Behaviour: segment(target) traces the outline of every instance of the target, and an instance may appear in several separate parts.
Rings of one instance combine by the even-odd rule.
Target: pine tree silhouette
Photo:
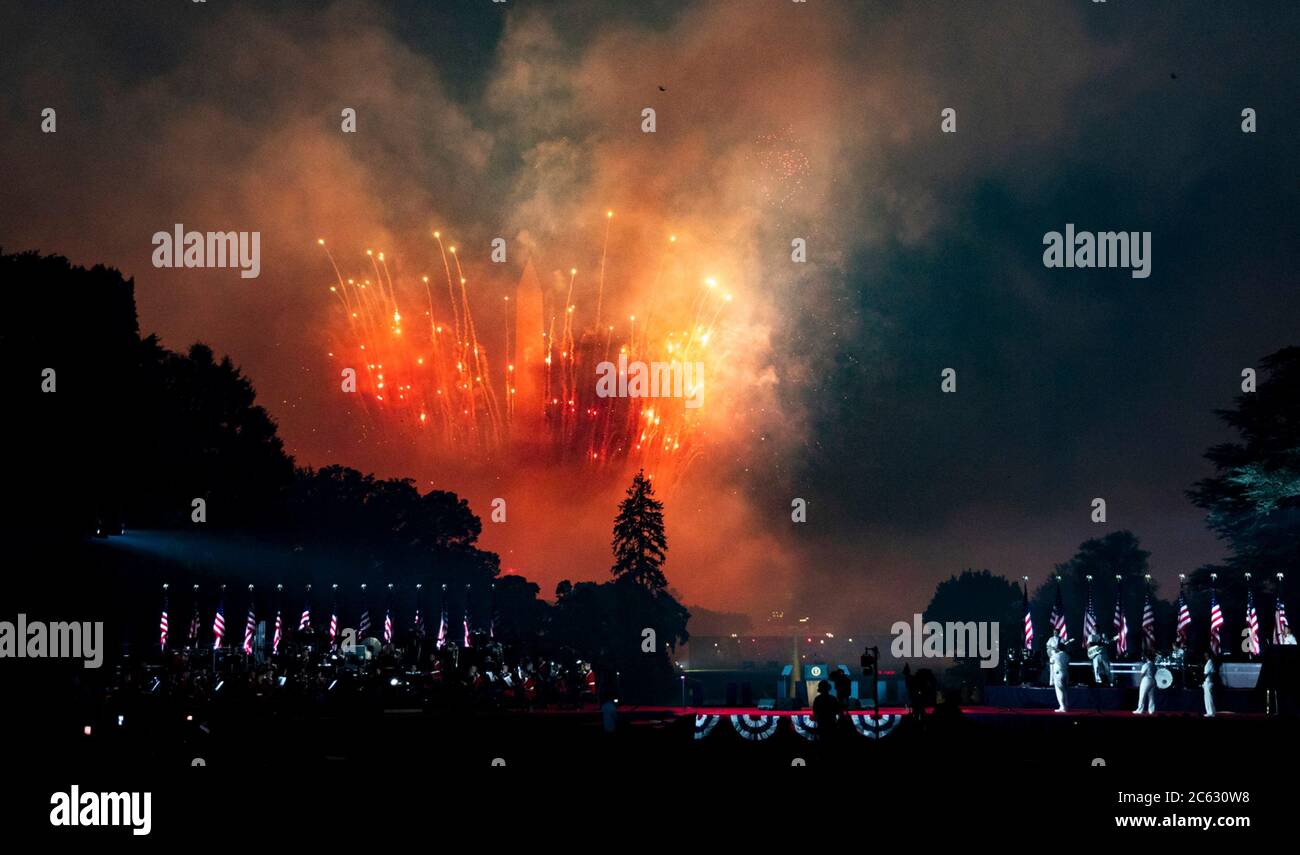
[[[652,484],[641,470],[634,478],[615,520],[613,546],[615,560],[611,572],[618,580],[628,580],[655,592],[662,591],[667,585],[667,579],[661,569],[666,557],[666,541],[663,518],[663,504],[654,497]]]

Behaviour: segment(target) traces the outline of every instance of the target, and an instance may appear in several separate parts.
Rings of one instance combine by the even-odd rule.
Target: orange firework
[[[671,236],[652,283],[653,302],[616,323],[601,319],[606,307],[606,262],[612,212],[608,211],[595,310],[586,323],[573,296],[581,281],[577,268],[570,268],[547,294],[529,260],[513,295],[491,298],[506,308],[501,357],[493,359],[481,338],[473,309],[486,305],[488,298],[472,289],[456,247],[445,245],[440,231],[433,231],[444,273],[437,285],[424,275],[417,283],[396,281],[383,252],[367,251],[370,278],[345,277],[326,248],[336,278],[331,287],[343,315],[332,356],[340,366],[357,368],[358,393],[368,417],[390,429],[407,430],[422,443],[463,458],[555,462],[595,469],[641,467],[672,484],[701,452],[704,435],[704,383],[711,367],[720,318],[731,297],[714,280],[677,272],[665,278],[665,263],[677,238]]]

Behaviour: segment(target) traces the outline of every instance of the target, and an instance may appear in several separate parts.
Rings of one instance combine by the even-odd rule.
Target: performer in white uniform
[[[1216,709],[1213,696],[1213,689],[1218,676],[1218,665],[1212,655],[1207,655],[1204,667],[1203,692],[1206,717],[1215,717]]]
[[[1050,676],[1058,701],[1058,707],[1056,712],[1068,712],[1066,698],[1066,689],[1069,659],[1064,647],[1060,645],[1058,636],[1052,635],[1047,642],[1046,648],[1050,664]]]
[[[1140,669],[1140,680],[1138,706],[1133,714],[1153,714],[1155,710],[1155,672],[1156,668],[1154,653],[1148,652],[1144,657]]]
[[[1094,671],[1094,678],[1097,684],[1103,686],[1113,686],[1113,678],[1111,664],[1109,659],[1108,650],[1109,639],[1099,634],[1095,634],[1088,640],[1087,654],[1093,665]]]

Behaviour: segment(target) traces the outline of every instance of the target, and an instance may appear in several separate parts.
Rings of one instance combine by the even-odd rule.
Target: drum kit
[[[1155,680],[1158,689],[1169,689],[1176,684],[1182,687],[1189,685],[1185,669],[1185,657],[1180,654],[1157,656],[1155,660],[1156,667]]]
[[[1003,670],[1003,684],[1015,685],[1037,682],[1044,665],[1038,655],[1029,653],[1023,649],[1018,648],[1008,651]]]
[[[1173,672],[1167,667],[1161,666],[1156,669],[1155,680],[1157,688],[1162,689],[1169,689],[1173,684]]]

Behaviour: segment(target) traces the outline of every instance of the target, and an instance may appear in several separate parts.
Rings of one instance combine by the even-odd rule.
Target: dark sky
[[[646,234],[681,229],[738,295],[702,457],[669,497],[670,579],[691,603],[758,614],[772,607],[881,627],[923,608],[936,582],[970,565],[1039,582],[1084,539],[1126,527],[1142,538],[1167,596],[1177,575],[1223,555],[1182,491],[1208,472],[1200,454],[1227,436],[1211,412],[1237,394],[1242,369],[1299,338],[1297,327],[1297,6],[1293,3],[1202,4],[1077,0],[1051,3],[523,2],[61,4],[1,4],[0,245],[113,264],[135,279],[142,327],[175,349],[203,339],[244,367],[300,463],[340,462],[462,491],[482,514],[494,495],[518,496],[517,524],[484,535],[510,566],[542,582],[603,576],[620,476],[594,480],[578,470],[477,467],[441,457],[339,405],[327,359],[330,270],[314,242],[321,236],[358,270],[366,247],[383,246],[414,268],[430,263],[429,228],[454,229],[469,248],[502,233],[531,254],[539,271],[595,264],[605,207],[619,210],[612,275],[627,306],[653,294]],[[174,224],[263,232],[263,276],[248,282],[227,271],[154,270],[149,236]],[[1043,268],[1043,234],[1065,228],[1152,232],[1152,274]],[[486,328],[522,270],[478,273]],[[339,105],[359,108],[359,134],[339,133]],[[655,106],[661,128],[652,138],[638,130],[642,106]],[[790,237],[808,238],[808,264],[790,264]],[[789,523],[793,496],[810,501],[809,523]],[[39,133],[40,110],[58,108],[58,133]],[[1107,524],[1089,522],[1092,498],[1108,500]],[[942,108],[957,110],[957,134],[939,133]],[[956,369],[958,392],[940,393],[940,371]],[[1241,110],[1257,110],[1258,133],[1241,133]]]

